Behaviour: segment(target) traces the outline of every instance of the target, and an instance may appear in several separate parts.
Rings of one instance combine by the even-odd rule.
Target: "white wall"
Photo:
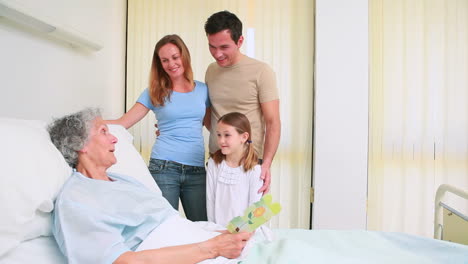
[[[314,175],[315,198],[313,210],[313,229],[366,229],[367,163],[368,123],[368,0],[316,0],[316,65],[315,102]]]
[[[80,31],[102,45],[103,49],[97,52],[92,52],[81,49],[74,48],[64,42],[55,40],[11,23],[0,17],[0,116],[20,118],[49,120],[51,116],[59,116],[82,108],[86,106],[95,106],[103,108],[105,116],[118,116],[124,112],[126,13],[126,0],[40,0],[18,0],[14,1],[4,0],[3,2],[19,6],[32,13],[58,25]]]

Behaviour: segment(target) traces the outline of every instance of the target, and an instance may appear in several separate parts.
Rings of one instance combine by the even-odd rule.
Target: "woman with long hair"
[[[209,124],[209,109],[210,105],[207,86],[201,82],[194,80],[189,51],[182,39],[177,35],[167,35],[158,41],[155,48],[150,71],[149,87],[143,91],[135,104],[130,110],[117,120],[108,120],[107,123],[119,124],[128,129],[143,118],[152,109],[158,121],[158,127],[160,134],[153,146],[149,166],[150,172],[161,190],[163,195],[176,210],[178,207],[180,198],[187,218],[193,221],[206,221],[206,173],[204,165],[205,154],[202,130],[203,124]]]

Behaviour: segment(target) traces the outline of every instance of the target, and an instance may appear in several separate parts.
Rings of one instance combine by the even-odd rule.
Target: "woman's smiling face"
[[[172,79],[176,79],[182,77],[185,71],[182,60],[181,53],[178,47],[171,43],[167,43],[159,49],[158,54],[162,66],[164,70],[169,76]]]

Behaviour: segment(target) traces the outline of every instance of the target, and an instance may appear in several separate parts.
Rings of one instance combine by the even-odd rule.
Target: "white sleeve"
[[[253,169],[248,172],[249,182],[249,206],[255,202],[259,201],[262,197],[262,193],[258,193],[258,191],[263,185],[263,181],[260,177],[261,173],[261,167],[260,165],[256,165]]]
[[[216,181],[218,176],[217,173],[217,166],[214,161],[211,157],[208,161],[206,179],[206,199],[207,213],[208,221],[213,222],[215,222],[214,211],[215,203],[215,199]]]

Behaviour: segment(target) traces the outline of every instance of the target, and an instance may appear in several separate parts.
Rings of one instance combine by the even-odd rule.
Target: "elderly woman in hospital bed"
[[[112,263],[113,259],[124,262],[129,258],[144,257],[159,257],[154,263],[164,263],[168,257],[170,263],[188,262],[235,263],[242,258],[242,264],[283,263],[372,264],[376,263],[423,264],[433,263],[468,264],[468,246],[441,240],[396,232],[384,232],[364,230],[329,230],[273,229],[275,239],[267,243],[257,240],[257,232],[246,242],[247,238],[226,235],[211,231],[221,228],[205,222],[191,222],[178,216],[175,211],[165,209],[170,206],[161,198],[161,192],[151,176],[143,159],[133,145],[131,135],[123,126],[109,125],[110,132],[118,138],[118,144],[98,141],[100,133],[115,142],[105,128],[101,133],[97,128],[92,114],[76,123],[70,118],[59,119],[70,129],[58,134],[66,134],[69,141],[55,144],[60,148],[60,153],[52,143],[43,121],[0,118],[0,147],[0,166],[2,170],[0,178],[0,263],[16,264],[33,263],[61,264],[70,263]],[[92,179],[84,176],[102,170],[114,161],[112,153],[118,161],[108,169],[107,179],[112,181]],[[74,173],[61,154],[66,153],[78,154]],[[240,258],[230,259],[221,256],[236,257],[244,244],[246,244]],[[72,131],[83,131],[77,135],[92,135],[74,137]],[[64,187],[54,207],[57,194]],[[84,151],[89,158],[81,160]],[[154,213],[147,207],[154,207],[158,213]],[[235,245],[227,245],[231,237]],[[283,206],[283,213],[287,213],[288,208]],[[53,228],[57,239],[51,236]],[[59,135],[53,132],[54,141]],[[445,231],[449,227],[442,222]],[[223,255],[213,259],[206,259],[218,255]],[[54,224],[52,214],[56,216]]]
[[[55,120],[48,128],[52,142],[60,151],[69,165],[74,169],[72,176],[67,180],[58,196],[55,204],[53,233],[62,252],[70,263],[195,263],[221,256],[218,263],[228,263],[227,258],[235,258],[240,256],[242,250],[250,238],[252,233],[222,234],[195,226],[191,226],[192,222],[180,218],[178,213],[160,193],[149,190],[141,183],[131,177],[107,172],[107,169],[117,162],[114,154],[117,138],[112,135],[100,116],[99,111],[94,109],[86,109],[80,112]],[[169,240],[171,228],[180,231],[186,229],[199,235],[183,234],[193,238],[176,242],[177,246],[165,247],[164,239]],[[144,250],[140,247],[143,241],[149,237],[153,237],[148,249]],[[186,242],[190,244],[179,245]]]

